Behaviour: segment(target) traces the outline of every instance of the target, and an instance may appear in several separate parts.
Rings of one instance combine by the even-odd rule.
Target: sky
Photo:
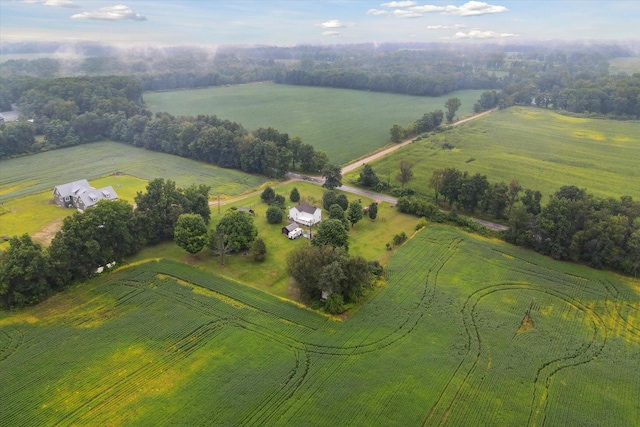
[[[0,41],[68,41],[89,40],[120,44],[203,45],[215,46],[225,44],[290,46],[300,44],[330,44],[376,42],[426,42],[449,41],[472,43],[479,41],[582,40],[640,40],[640,1],[527,0],[507,1],[390,1],[346,0],[342,1],[302,0],[155,0],[0,0]]]

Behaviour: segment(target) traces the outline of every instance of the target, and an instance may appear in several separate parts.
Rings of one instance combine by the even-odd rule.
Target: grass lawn
[[[153,112],[165,111],[175,115],[187,115],[208,114],[241,123],[247,130],[254,130],[260,127],[273,127],[292,136],[300,136],[305,143],[312,144],[316,149],[326,151],[332,163],[345,164],[390,143],[389,130],[393,124],[407,125],[422,117],[425,113],[444,108],[447,98],[458,97],[462,103],[457,117],[471,113],[483,90],[470,90],[454,92],[441,97],[420,97],[341,89],[283,85],[268,83],[256,83],[236,86],[163,92],[145,93],[144,100]]]
[[[193,257],[172,243],[168,243],[146,248],[133,258],[130,262],[137,262],[145,259],[166,258],[190,264],[225,277],[279,296],[289,298],[294,297],[288,287],[288,277],[286,273],[286,259],[289,253],[299,246],[309,244],[309,240],[302,238],[290,240],[281,233],[281,228],[287,224],[286,220],[281,224],[269,224],[266,219],[267,205],[261,202],[259,194],[235,203],[221,206],[221,211],[219,215],[216,206],[211,206],[212,220],[209,228],[213,229],[226,210],[233,206],[253,209],[256,214],[255,223],[259,232],[258,236],[264,240],[267,246],[267,259],[262,263],[256,263],[243,254],[234,254],[226,258],[225,267],[221,266],[218,258],[214,258],[207,249]],[[362,256],[368,260],[378,260],[385,264],[392,252],[386,250],[386,243],[392,241],[394,235],[403,231],[408,235],[412,234],[418,219],[410,215],[402,214],[385,202],[379,206],[378,218],[374,221],[365,216],[349,233],[349,254]],[[286,196],[289,206],[295,205],[289,199],[289,194],[293,187],[297,187],[303,199],[316,206],[322,207],[322,196],[324,189],[318,185],[302,182],[294,182],[275,188],[276,193]],[[371,204],[371,199],[361,198],[363,207]],[[354,195],[346,194],[350,201],[355,199]],[[323,218],[327,218],[328,212],[323,210]]]
[[[84,178],[90,180],[116,173],[129,175],[148,181],[157,178],[171,179],[181,187],[187,187],[192,184],[205,184],[211,186],[210,194],[230,196],[241,194],[252,190],[266,182],[266,178],[230,169],[226,169],[172,155],[150,151],[111,141],[105,141],[61,149],[7,160],[0,161],[0,202],[17,197],[44,191],[51,191],[56,185]]]
[[[434,169],[452,167],[472,174],[478,172],[487,176],[490,182],[518,180],[523,187],[541,191],[545,197],[555,192],[563,185],[576,185],[599,197],[619,197],[626,194],[640,200],[640,121],[617,121],[567,117],[552,111],[530,107],[512,107],[491,114],[413,143],[371,164],[380,178],[391,176],[392,184],[400,187],[400,183],[394,181],[400,160],[408,159],[414,163],[414,179],[407,185],[423,194],[432,195],[433,191],[428,188],[429,179]],[[356,170],[345,177],[346,182],[353,182],[359,175],[360,171]],[[442,149],[444,143],[452,145],[454,149]]]
[[[64,218],[74,213],[75,209],[65,209],[57,207],[53,202],[52,192],[47,191],[8,200],[0,203],[3,209],[0,218],[0,236],[6,236],[10,237],[27,233],[37,242],[47,245],[61,226]],[[90,185],[97,189],[109,185],[113,186],[120,199],[133,203],[136,192],[145,190],[147,181],[126,175],[113,175],[89,181]],[[8,249],[8,243],[0,239],[0,250]]]

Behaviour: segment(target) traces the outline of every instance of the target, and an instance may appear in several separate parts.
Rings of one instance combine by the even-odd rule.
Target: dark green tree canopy
[[[6,252],[0,255],[0,294],[7,308],[23,306],[37,301],[49,292],[49,287],[46,278],[47,263],[45,255],[40,245],[33,242],[27,233],[19,237],[15,236],[9,240],[9,247]]]
[[[291,190],[290,195],[290,201],[296,203],[300,201],[300,194],[297,188],[295,187]]]
[[[216,227],[217,232],[225,235],[227,240],[231,242],[233,251],[238,251],[249,248],[251,244],[258,235],[258,231],[254,223],[254,219],[249,213],[232,208],[227,211]]]
[[[451,123],[453,120],[457,111],[461,105],[461,102],[459,98],[450,98],[445,102],[446,114],[446,118],[448,123]]]
[[[274,199],[276,194],[272,187],[268,186],[264,190],[261,194],[261,200],[267,204],[271,204],[272,203]]]
[[[378,205],[376,202],[372,202],[369,206],[368,213],[368,215],[371,220],[375,220],[377,218],[378,210]]]
[[[316,233],[311,241],[312,246],[320,247],[324,246],[341,247],[348,250],[348,234],[341,220],[334,219],[330,219],[321,222]]]
[[[207,242],[207,236],[208,234],[206,225],[202,217],[198,214],[182,214],[178,219],[175,229],[174,236],[176,244],[191,254],[195,254],[201,251],[205,246]]]
[[[363,218],[363,209],[360,203],[354,200],[349,204],[349,208],[347,212],[347,217],[350,223],[352,228],[359,221]]]
[[[274,206],[272,205],[267,209],[266,214],[266,218],[268,223],[271,224],[278,224],[282,223],[284,216],[283,210],[278,206]]]
[[[358,184],[364,187],[368,188],[372,188],[376,186],[380,181],[378,177],[373,169],[370,164],[365,164],[359,176],[358,180]]]
[[[331,207],[332,205],[337,204],[337,194],[332,190],[328,190],[323,193],[323,208],[328,211]]]
[[[327,164],[322,170],[322,175],[325,179],[324,187],[332,190],[338,187],[342,186],[342,178],[341,169],[338,165]]]

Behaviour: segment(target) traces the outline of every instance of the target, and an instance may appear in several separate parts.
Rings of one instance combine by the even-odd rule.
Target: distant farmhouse
[[[4,112],[0,112],[0,123],[3,122],[11,122],[18,121],[19,117],[19,115],[18,111],[6,111]]]
[[[53,194],[55,203],[58,207],[71,208],[75,208],[81,212],[95,205],[99,200],[116,200],[119,198],[111,185],[100,189],[96,189],[90,186],[86,179],[79,180],[54,187]]]
[[[310,205],[304,202],[294,207],[290,208],[289,213],[289,219],[296,222],[307,226],[311,226],[321,222],[321,209]]]

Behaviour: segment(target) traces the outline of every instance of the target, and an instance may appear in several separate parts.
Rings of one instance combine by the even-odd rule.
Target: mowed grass
[[[251,175],[235,170],[219,168],[208,164],[166,154],[146,150],[115,142],[106,141],[56,150],[8,160],[0,161],[0,202],[25,195],[52,190],[57,185],[84,178],[90,180],[112,174],[121,173],[149,181],[157,178],[172,179],[179,187],[187,187],[192,184],[205,184],[211,186],[210,194],[215,195],[232,196],[244,193],[260,186],[267,180],[263,177]]]
[[[268,294],[188,266],[167,261],[145,263],[118,270],[75,287],[36,306],[16,312],[0,312],[0,403],[6,425],[204,425],[427,425],[636,425],[640,415],[637,398],[640,394],[640,282],[573,264],[560,263],[498,241],[477,237],[446,226],[433,225],[415,235],[392,255],[387,270],[388,284],[351,317],[338,322]],[[534,328],[518,332],[527,314]]]
[[[341,89],[280,85],[267,82],[243,85],[192,90],[145,93],[144,100],[153,112],[167,112],[174,115],[188,115],[207,114],[241,123],[248,131],[263,127],[273,127],[292,136],[300,136],[305,143],[311,144],[318,150],[326,151],[332,164],[345,164],[390,143],[389,130],[393,124],[406,126],[420,118],[426,113],[439,109],[445,110],[444,104],[448,98],[457,97],[463,102],[456,117],[469,114],[483,91],[477,90],[458,91],[441,97],[418,97]]]
[[[0,216],[0,236],[12,237],[28,233],[36,242],[47,245],[61,226],[64,218],[77,212],[73,209],[58,208],[54,203],[51,191],[47,191],[11,199],[0,203],[3,212]],[[113,175],[89,181],[90,185],[97,189],[110,185],[114,188],[119,198],[133,204],[135,196],[138,191],[144,191],[148,181],[126,175]],[[4,239],[0,239],[0,250],[6,250],[9,245]]]
[[[392,184],[401,186],[394,180],[399,171],[398,164],[403,158],[414,162],[414,178],[407,186],[423,194],[433,195],[433,191],[428,186],[429,179],[436,168],[454,167],[462,171],[487,175],[490,182],[518,180],[523,187],[541,191],[546,198],[564,185],[576,185],[599,197],[619,197],[626,194],[640,200],[640,122],[604,120],[568,117],[546,110],[529,107],[513,107],[499,111],[413,143],[371,164],[380,177],[391,176]],[[360,175],[359,169],[346,176],[347,181],[354,181]],[[453,149],[441,149],[445,143],[452,145]]]
[[[289,223],[286,218],[288,209],[282,224],[269,224],[266,219],[267,205],[261,201],[259,194],[240,201],[220,206],[220,214],[215,203],[211,206],[212,219],[209,228],[213,229],[231,206],[253,209],[255,213],[254,222],[259,232],[258,236],[266,242],[268,252],[266,260],[261,263],[255,263],[247,253],[238,253],[227,256],[223,267],[218,257],[214,257],[208,249],[194,256],[189,255],[172,242],[146,248],[133,258],[130,262],[139,262],[147,259],[166,258],[185,263],[265,291],[284,298],[296,298],[296,295],[289,286],[289,279],[286,272],[287,258],[291,252],[304,245],[310,245],[310,240],[303,238],[289,240],[280,230]],[[377,220],[371,220],[366,216],[349,231],[349,254],[361,256],[368,260],[377,260],[385,264],[391,252],[386,249],[386,242],[392,242],[394,235],[404,231],[407,235],[411,235],[418,221],[414,216],[403,214],[386,202],[380,204]],[[286,197],[288,206],[296,206],[289,199],[289,194],[294,187],[298,188],[303,200],[322,209],[322,195],[325,190],[320,186],[304,182],[292,182],[276,188],[276,193]],[[372,200],[345,193],[350,201],[360,199],[363,206],[368,206]],[[322,210],[323,219],[328,219],[328,211]],[[315,226],[312,231],[317,231]]]

